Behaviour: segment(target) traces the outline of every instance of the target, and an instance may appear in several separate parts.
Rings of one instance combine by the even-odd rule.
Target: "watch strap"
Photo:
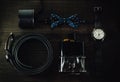
[[[102,75],[103,71],[103,60],[102,47],[102,41],[97,41],[95,44],[95,52],[96,50],[95,59],[95,71],[97,76]]]

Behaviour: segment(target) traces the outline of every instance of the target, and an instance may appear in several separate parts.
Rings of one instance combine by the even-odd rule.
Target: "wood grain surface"
[[[77,13],[81,15],[79,16],[89,21],[93,21],[94,17],[93,13],[92,8],[97,5],[102,5],[104,10],[102,20],[102,22],[104,25],[107,36],[103,46],[104,46],[103,52],[105,60],[105,73],[104,77],[100,78],[100,79],[89,76],[71,76],[57,73],[53,73],[43,76],[29,76],[23,75],[19,73],[6,61],[5,56],[5,52],[4,48],[5,42],[6,41],[8,37],[10,32],[12,32],[16,35],[18,35],[24,33],[32,32],[33,33],[40,33],[46,36],[51,42],[54,49],[54,56],[59,55],[59,49],[58,47],[61,40],[66,37],[67,34],[74,31],[74,29],[73,29],[66,25],[67,26],[62,26],[58,27],[53,30],[51,30],[50,25],[42,25],[37,27],[39,28],[31,29],[20,29],[18,25],[19,20],[18,17],[18,10],[21,9],[34,9],[37,11],[42,8],[41,7],[41,0],[1,0],[0,3],[0,82],[102,82],[107,79],[107,76],[112,77],[114,73],[115,79],[118,77],[114,71],[112,70],[117,69],[115,70],[119,69],[112,66],[119,66],[118,56],[119,50],[120,48],[118,44],[120,41],[118,37],[119,35],[120,29],[118,21],[118,15],[119,17],[118,11],[118,7],[117,2],[113,1],[114,0],[107,2],[108,1],[86,0],[43,0],[44,10],[45,13],[50,13],[52,9],[53,10],[60,14],[64,17],[68,17],[69,16]],[[85,41],[86,49],[86,55],[90,56],[93,52],[91,45],[93,44],[92,40],[90,38],[90,34],[92,30],[93,26],[92,24],[90,25],[82,25],[77,29],[81,38],[81,39]]]

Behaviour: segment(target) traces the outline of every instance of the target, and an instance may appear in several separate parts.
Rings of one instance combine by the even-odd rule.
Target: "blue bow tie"
[[[59,25],[66,24],[74,28],[75,28],[79,27],[80,23],[80,20],[78,16],[76,15],[78,14],[75,14],[67,18],[63,18],[56,14],[53,14],[52,12],[51,17],[51,22],[52,20],[51,24],[51,28],[54,28],[58,26]]]

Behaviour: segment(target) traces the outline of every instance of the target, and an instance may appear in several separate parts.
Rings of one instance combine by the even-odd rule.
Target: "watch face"
[[[101,29],[94,29],[92,33],[94,38],[98,40],[100,40],[104,38],[105,34],[105,32]]]

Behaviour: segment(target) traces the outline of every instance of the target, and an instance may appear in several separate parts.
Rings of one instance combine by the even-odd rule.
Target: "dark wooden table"
[[[80,76],[70,76],[58,74],[59,73],[54,74],[50,74],[50,76],[40,77],[42,76],[34,76],[34,77],[22,75],[15,71],[7,61],[6,62],[5,56],[4,45],[10,32],[12,32],[17,35],[18,34],[29,32],[34,32],[41,33],[47,35],[48,39],[49,39],[56,42],[53,42],[54,50],[55,50],[54,54],[60,54],[56,51],[60,50],[56,47],[58,46],[58,42],[62,39],[69,33],[73,30],[67,26],[59,27],[53,30],[50,29],[50,25],[42,25],[38,27],[40,28],[24,30],[19,28],[18,23],[19,19],[18,18],[18,10],[21,9],[32,9],[39,10],[41,6],[40,3],[42,2],[39,0],[12,0],[10,1],[6,0],[2,0],[4,1],[0,1],[0,82],[103,82],[109,75],[109,79],[114,77],[115,75],[115,80],[118,76],[116,75],[117,73],[118,67],[116,67],[120,65],[118,62],[119,62],[119,57],[118,57],[120,48],[118,43],[120,42],[119,37],[120,28],[118,22],[118,15],[119,17],[118,10],[119,6],[118,8],[117,2],[113,1],[108,1],[110,2],[104,1],[98,2],[95,0],[73,0],[75,1],[69,0],[71,1],[65,0],[64,1],[58,0],[51,0],[53,1],[48,0],[42,1],[44,2],[44,6],[45,12],[47,12],[53,10],[59,12],[63,17],[65,16],[69,16],[73,14],[79,13],[81,17],[82,17],[87,20],[92,21],[94,16],[93,15],[92,8],[97,5],[102,5],[104,10],[103,15],[102,22],[104,25],[107,36],[106,35],[106,40],[105,40],[103,53],[105,57],[105,63],[106,61],[105,68],[105,73],[104,78],[102,78],[98,79],[90,76],[84,76],[86,77]],[[90,33],[92,25],[81,25],[79,29],[79,33],[85,37],[86,44],[89,50],[91,48],[90,46],[92,42],[89,42],[89,40],[87,40],[88,36]],[[90,55],[88,50],[88,52],[85,52]],[[115,70],[117,71],[112,71]]]

